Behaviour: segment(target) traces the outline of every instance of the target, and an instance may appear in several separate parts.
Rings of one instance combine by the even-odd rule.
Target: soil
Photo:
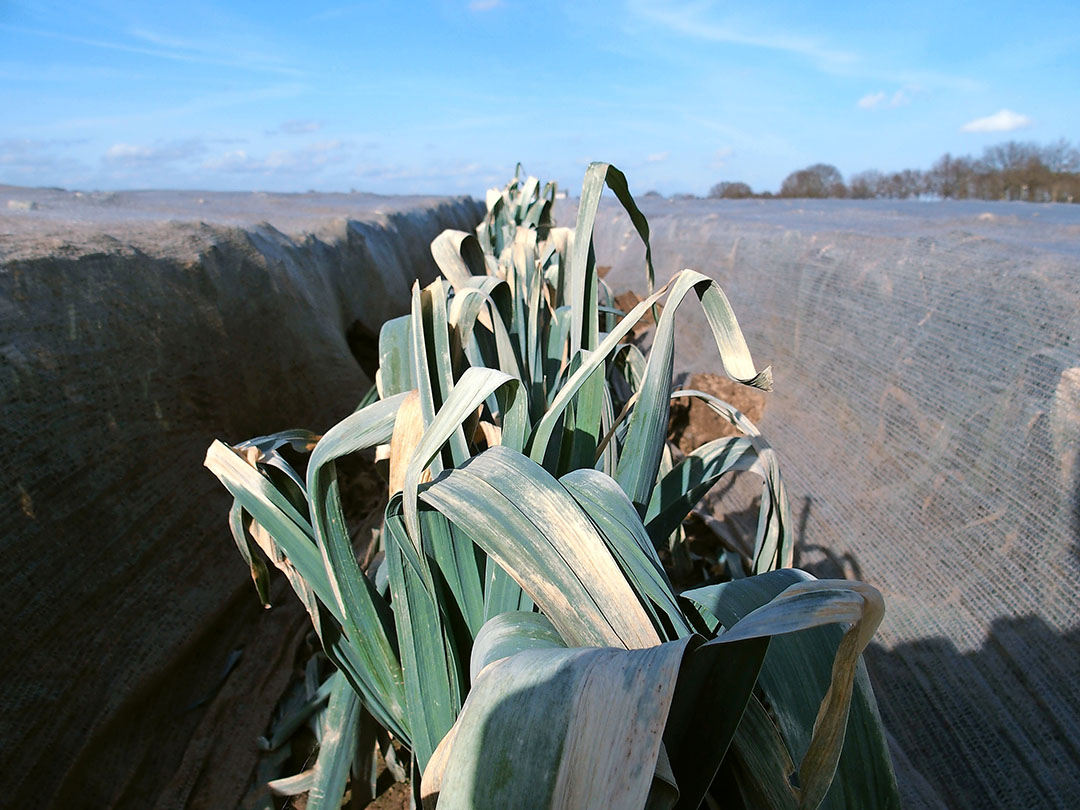
[[[698,398],[679,398],[672,401],[669,423],[669,438],[685,455],[707,441],[726,436],[737,436],[742,434],[729,421],[717,414]],[[713,374],[693,374],[684,380],[681,388],[703,391],[729,403],[748,417],[751,422],[758,424],[763,414],[767,395],[758,390]]]
[[[370,810],[407,810],[410,803],[410,793],[408,785],[404,783],[394,783],[387,790],[366,806]]]

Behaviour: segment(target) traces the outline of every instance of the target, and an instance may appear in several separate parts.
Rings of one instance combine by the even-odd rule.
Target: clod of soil
[[[697,398],[679,398],[672,401],[669,422],[668,439],[686,454],[705,442],[721,437],[742,435],[739,430]],[[680,387],[705,392],[727,402],[743,413],[755,424],[760,422],[765,407],[766,395],[758,390],[716,375],[703,373],[689,376]]]

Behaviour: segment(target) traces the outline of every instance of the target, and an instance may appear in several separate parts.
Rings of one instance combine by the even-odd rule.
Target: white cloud
[[[143,168],[177,162],[198,156],[205,152],[207,147],[198,138],[178,141],[160,142],[150,145],[117,143],[110,147],[103,156],[103,161],[110,166],[118,168]]]
[[[889,97],[885,91],[867,94],[858,100],[857,106],[863,109],[888,108],[896,108],[910,103],[912,95],[918,89],[908,87],[898,89]]]
[[[912,97],[903,89],[899,89],[894,93],[889,102],[889,106],[895,108],[910,103]]]
[[[975,119],[963,125],[960,131],[979,133],[1008,132],[1031,126],[1032,120],[1028,116],[1017,113],[1008,109],[1002,109],[992,115]]]
[[[867,109],[872,109],[877,107],[885,101],[886,95],[884,91],[879,91],[879,92],[868,94],[859,99],[857,103],[860,108]]]
[[[726,167],[729,158],[734,154],[734,150],[730,147],[723,147],[716,150],[713,157],[711,167],[717,169]]]
[[[670,151],[666,151],[662,152],[650,154],[646,157],[646,163],[660,163],[666,161],[670,155]]]
[[[468,6],[469,10],[475,12],[482,12],[492,10],[503,5],[502,0],[471,0]]]

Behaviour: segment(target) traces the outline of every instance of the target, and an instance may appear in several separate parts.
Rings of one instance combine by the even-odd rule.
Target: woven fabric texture
[[[4,654],[0,658],[0,793],[4,807],[234,808],[252,781],[256,743],[293,669],[293,655],[309,624],[296,599],[277,581],[277,608],[263,612],[227,529],[229,497],[201,462],[212,438],[235,442],[290,427],[325,430],[352,410],[370,384],[349,344],[369,344],[384,319],[407,311],[412,281],[436,275],[428,245],[443,228],[472,228],[484,210],[472,200],[374,198],[337,206],[334,218],[321,209],[318,236],[303,221],[289,234],[259,220],[277,215],[266,194],[250,223],[159,222],[154,193],[81,200],[76,210],[49,217],[56,191],[25,219],[0,221],[0,404],[4,450],[0,474],[0,546],[5,585],[0,591]],[[191,205],[239,213],[235,202],[189,197]],[[307,195],[283,195],[280,205],[291,210]]]
[[[1016,204],[811,201],[646,201],[659,283],[686,266],[718,278],[730,298],[758,365],[773,364],[776,391],[768,397],[762,427],[779,455],[799,533],[797,563],[820,575],[863,578],[880,588],[886,599],[887,615],[867,658],[886,725],[898,744],[897,768],[907,805],[964,808],[1073,807],[1080,793],[1080,498],[1080,207]],[[645,287],[642,250],[626,216],[606,202],[598,219],[596,254],[616,292]],[[676,370],[722,373],[699,306],[688,300],[678,318]],[[565,205],[559,222],[573,223],[573,206]]]

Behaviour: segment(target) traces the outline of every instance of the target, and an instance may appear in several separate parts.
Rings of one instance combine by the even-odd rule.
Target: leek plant
[[[792,568],[792,523],[774,451],[743,413],[701,392],[672,390],[675,319],[679,306],[692,297],[702,306],[726,374],[741,383],[769,391],[772,373],[755,366],[730,304],[715,280],[688,269],[655,290],[648,226],[618,168],[595,162],[586,172],[574,230],[554,226],[554,186],[517,173],[505,189],[488,192],[487,216],[474,234],[447,230],[430,247],[443,278],[412,292],[411,314],[387,322],[381,330],[375,390],[357,410],[321,436],[295,430],[229,446],[214,441],[205,462],[236,499],[230,517],[233,535],[263,596],[268,572],[259,551],[288,577],[336,671],[315,696],[327,702],[317,766],[283,784],[308,790],[308,808],[338,807],[351,771],[354,785],[370,778],[374,739],[395,740],[412,752],[414,796],[426,808],[685,808],[712,807],[850,808],[899,807],[895,781],[873,694],[860,657],[884,613],[879,592],[861,582],[821,581]],[[757,473],[764,481],[753,556],[726,553],[728,581],[677,593],[661,561],[661,550],[678,552],[681,521],[720,479],[739,470]],[[623,314],[598,274],[592,243],[593,225],[604,186],[615,193],[645,245],[649,297]],[[389,492],[375,563],[362,569],[349,539],[335,465],[343,456],[372,448],[386,461]],[[742,436],[715,439],[676,459],[666,441],[670,400],[698,396],[740,429]],[[650,309],[656,321],[647,356],[626,338]],[[307,456],[305,470],[288,463],[284,447]],[[369,720],[378,733],[358,731]]]

